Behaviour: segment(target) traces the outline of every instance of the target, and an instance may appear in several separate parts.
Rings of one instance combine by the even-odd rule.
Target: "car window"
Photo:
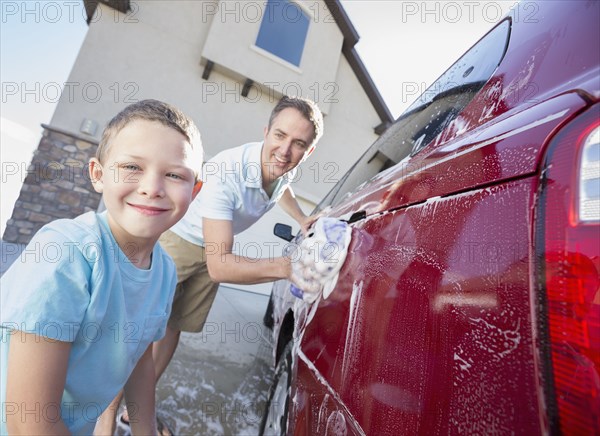
[[[334,187],[317,207],[316,211],[338,204],[346,195],[377,174],[394,166],[409,156],[414,156],[432,142],[462,111],[489,80],[500,63],[507,48],[510,32],[510,21],[505,19],[486,35],[457,61],[424,92],[381,136],[354,165]]]

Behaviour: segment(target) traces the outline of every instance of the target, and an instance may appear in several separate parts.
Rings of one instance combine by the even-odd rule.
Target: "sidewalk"
[[[157,390],[157,414],[176,435],[207,435],[252,436],[257,434],[273,372],[271,360],[272,352],[269,333],[263,325],[262,320],[269,298],[263,295],[221,286],[219,289],[203,331],[196,334],[184,333],[177,351],[170,365],[160,381]],[[18,245],[0,242],[0,276],[22,251]]]

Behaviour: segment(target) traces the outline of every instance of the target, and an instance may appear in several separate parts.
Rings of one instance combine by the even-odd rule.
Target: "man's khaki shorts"
[[[183,239],[171,231],[166,231],[159,239],[160,245],[174,260],[176,267],[178,282],[175,291],[171,314],[168,323],[169,327],[177,330],[189,332],[201,332],[215,297],[219,284],[212,281],[208,272],[204,247],[193,244]]]

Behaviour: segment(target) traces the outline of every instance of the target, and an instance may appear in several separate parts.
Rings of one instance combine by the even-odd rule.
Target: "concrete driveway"
[[[251,436],[257,434],[273,373],[272,364],[272,349],[268,332],[261,322],[268,302],[267,296],[220,286],[219,290],[203,331],[196,334],[184,333],[174,358],[158,385],[157,401],[159,417],[178,435],[212,435]]]

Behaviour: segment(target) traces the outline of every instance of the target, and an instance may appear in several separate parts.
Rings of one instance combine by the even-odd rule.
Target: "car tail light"
[[[578,217],[581,221],[588,222],[598,222],[600,218],[600,127],[596,127],[584,140],[581,156],[581,161],[579,170]]]
[[[600,175],[600,104],[596,104],[563,128],[550,143],[544,164],[537,218],[536,241],[540,311],[538,315],[542,336],[546,335],[542,363],[545,367],[546,400],[551,430],[559,430],[564,434],[598,434],[600,427]]]

